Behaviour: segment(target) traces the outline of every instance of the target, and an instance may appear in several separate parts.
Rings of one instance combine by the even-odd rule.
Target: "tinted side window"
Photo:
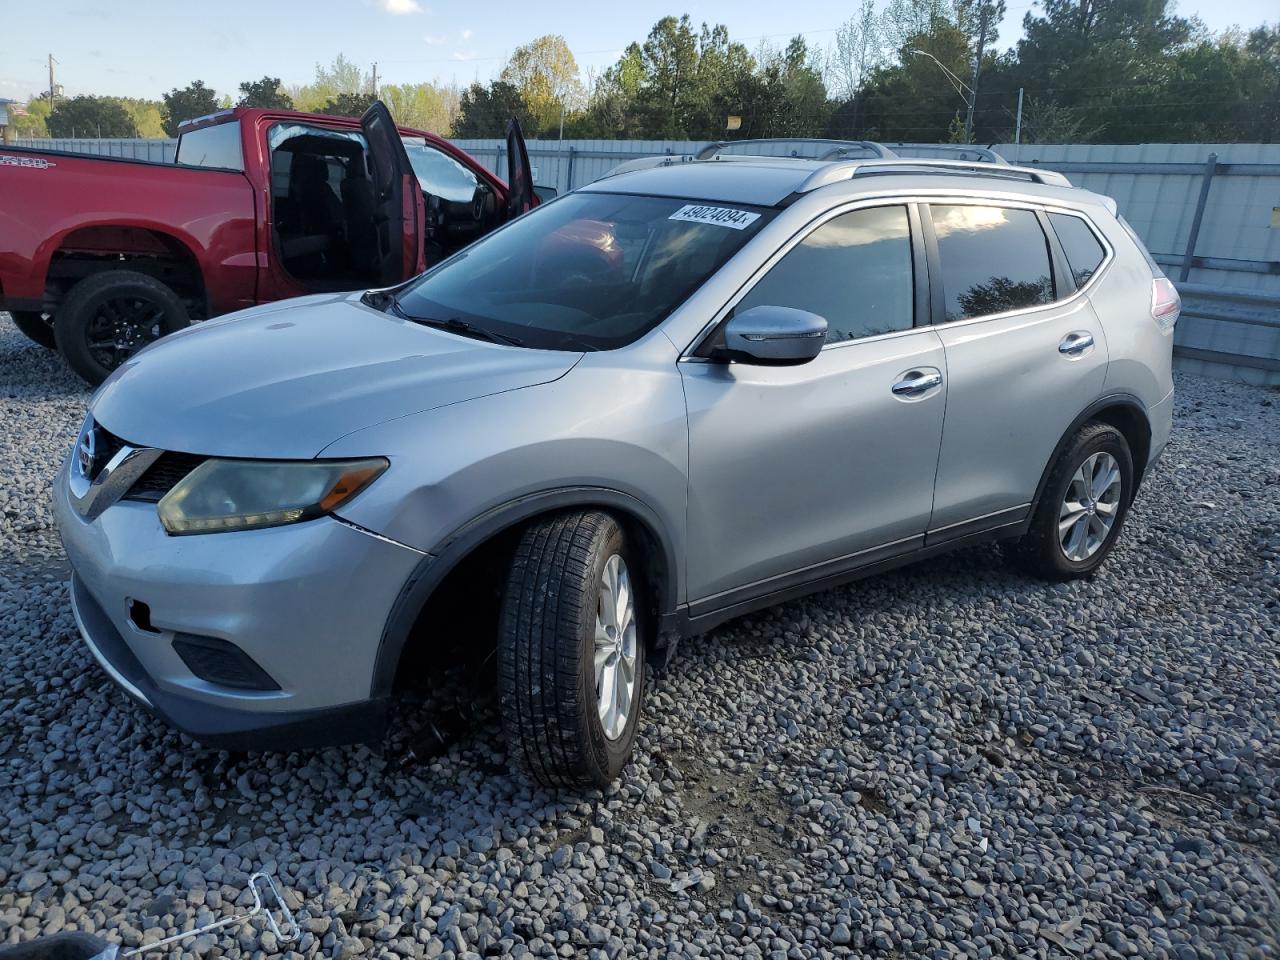
[[[1049,219],[1065,254],[1077,286],[1083,286],[1098,268],[1105,257],[1105,250],[1093,232],[1083,219],[1074,216],[1051,213]]]
[[[236,170],[244,170],[243,154],[241,149],[240,126],[239,121],[232,120],[184,133],[180,137],[176,155],[176,163],[183,165],[211,167]]]
[[[1035,214],[1028,210],[976,205],[932,205],[931,210],[938,246],[944,290],[946,321],[953,321],[1049,303],[1055,298],[1047,239]]]
[[[779,305],[807,310],[825,317],[828,322],[827,342],[855,339],[910,328],[913,324],[914,285],[909,220],[905,206],[889,206],[852,211],[834,218],[811,232],[769,271],[736,307],[737,313],[757,305]]]

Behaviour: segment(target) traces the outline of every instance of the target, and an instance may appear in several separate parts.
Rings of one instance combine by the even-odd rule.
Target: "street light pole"
[[[916,48],[909,48],[906,52],[913,55],[922,55],[933,61],[943,73],[966,102],[968,117],[966,124],[966,143],[969,139],[974,103],[976,96],[974,89],[966,83],[932,54],[927,51]]]

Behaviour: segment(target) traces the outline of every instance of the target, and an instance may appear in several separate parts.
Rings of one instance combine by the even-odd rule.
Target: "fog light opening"
[[[149,633],[157,633],[161,632],[152,625],[150,607],[144,602],[131,598],[128,601],[128,610],[130,619],[133,625],[141,631]]]

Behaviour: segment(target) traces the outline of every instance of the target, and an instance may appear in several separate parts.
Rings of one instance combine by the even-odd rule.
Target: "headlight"
[[[354,496],[389,466],[387,459],[373,458],[364,460],[281,462],[208,459],[194,469],[158,502],[160,520],[169,534],[191,534],[243,530],[295,523],[327,514]]]

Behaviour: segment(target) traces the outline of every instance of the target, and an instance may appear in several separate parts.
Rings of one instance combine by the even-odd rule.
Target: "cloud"
[[[473,34],[472,30],[469,28],[462,30],[460,35],[462,40],[466,41],[470,40]]]
[[[448,40],[447,36],[439,34],[428,34],[423,36],[423,41],[429,46],[437,46],[445,44]]]
[[[403,15],[419,13],[423,13],[424,9],[418,0],[378,0],[379,6],[386,12],[397,15]]]

